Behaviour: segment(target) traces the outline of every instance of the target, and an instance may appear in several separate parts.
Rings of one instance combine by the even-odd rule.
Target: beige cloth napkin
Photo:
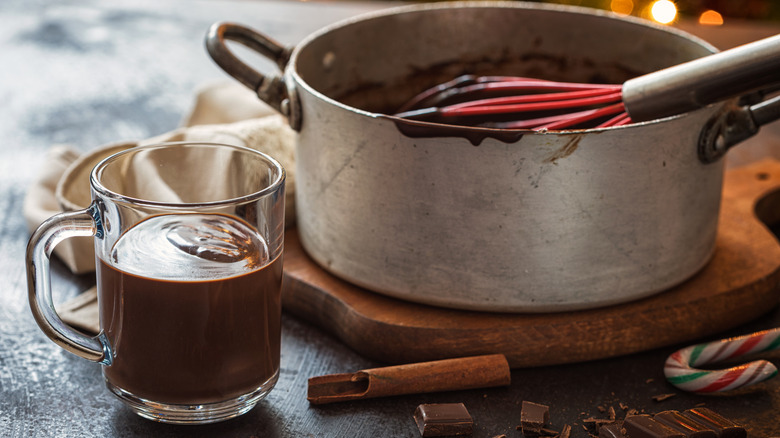
[[[56,145],[48,152],[39,177],[29,189],[24,200],[23,211],[28,226],[31,232],[46,219],[60,212],[78,210],[89,206],[91,199],[89,184],[89,175],[93,167],[102,159],[116,152],[141,145],[172,141],[205,141],[241,145],[262,151],[277,159],[287,171],[286,192],[286,225],[291,225],[295,219],[294,203],[295,183],[294,170],[296,134],[288,125],[285,119],[260,100],[249,90],[234,81],[222,81],[203,85],[197,91],[192,109],[184,118],[180,128],[158,136],[140,141],[119,142],[99,147],[81,156],[75,149],[65,145]],[[64,241],[56,246],[55,253],[73,272],[79,274],[95,271],[95,258],[92,238],[78,237]],[[166,191],[166,185],[155,180],[154,191]]]
[[[126,141],[105,145],[83,154],[66,145],[55,145],[48,151],[39,176],[26,194],[23,207],[23,213],[31,232],[48,218],[60,212],[83,209],[91,203],[89,175],[93,167],[104,158],[116,152],[141,145],[172,141],[206,141],[246,146],[267,153],[278,160],[287,172],[285,203],[286,226],[290,226],[295,220],[294,200],[295,186],[294,168],[296,135],[284,119],[256,97],[251,91],[233,81],[221,81],[202,85],[197,91],[192,109],[183,119],[180,128],[158,136],[140,141]],[[96,287],[92,287],[78,296],[57,306],[61,318],[67,323],[86,332],[96,334],[99,330],[99,322]],[[95,271],[95,256],[92,238],[78,237],[65,240],[55,247],[55,254],[76,274]],[[158,178],[153,186],[158,195],[168,189]]]

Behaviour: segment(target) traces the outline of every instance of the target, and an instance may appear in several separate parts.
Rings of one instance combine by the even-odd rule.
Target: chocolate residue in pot
[[[464,138],[477,147],[487,138],[492,138],[508,144],[516,142],[532,130],[527,130],[469,126],[404,119],[387,115],[396,113],[398,108],[413,96],[428,88],[462,75],[520,75],[562,81],[600,83],[618,83],[639,74],[619,62],[607,63],[596,63],[591,58],[565,57],[540,51],[513,54],[505,51],[468,59],[451,60],[427,66],[423,69],[410,66],[411,72],[385,82],[356,81],[348,91],[335,94],[326,90],[320,91],[345,105],[374,113],[379,117],[391,120],[403,135],[413,138],[426,138],[445,137]],[[554,155],[550,161],[565,157],[576,151],[578,140]]]
[[[563,147],[557,150],[550,156],[543,162],[550,163],[555,163],[559,159],[567,157],[576,151],[583,136],[584,135],[578,134],[572,136],[566,143]]]
[[[569,62],[568,64],[569,58],[568,57],[539,52],[533,53],[523,53],[520,57],[520,61],[525,64],[533,62],[541,62],[554,67],[559,71],[564,72],[568,70]],[[593,61],[587,60],[589,64],[593,65]]]
[[[491,55],[445,61],[419,68],[414,66],[409,66],[409,71],[403,72],[396,78],[382,82],[367,79],[357,79],[348,89],[331,90],[318,86],[314,86],[318,91],[347,106],[378,114],[394,114],[402,104],[424,90],[462,75],[489,76],[524,76],[565,82],[600,83],[620,83],[644,73],[631,68],[618,61],[605,63],[599,63],[587,57],[565,56],[538,51],[514,54],[505,50]]]
[[[416,138],[458,137],[467,139],[473,146],[478,146],[487,138],[492,138],[505,143],[514,143],[520,140],[523,135],[531,131],[523,130],[494,129],[435,123],[417,121],[388,116],[379,116],[393,121],[400,132],[407,137]]]

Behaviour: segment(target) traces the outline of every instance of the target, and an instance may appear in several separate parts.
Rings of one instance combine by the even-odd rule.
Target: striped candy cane
[[[725,391],[747,386],[770,379],[778,374],[777,368],[771,363],[765,360],[759,360],[722,370],[705,370],[696,368],[703,365],[740,357],[749,354],[773,350],[780,348],[780,327],[771,330],[763,331],[743,336],[690,346],[677,351],[668,357],[664,366],[664,372],[668,381],[681,390],[699,393],[705,393]]]

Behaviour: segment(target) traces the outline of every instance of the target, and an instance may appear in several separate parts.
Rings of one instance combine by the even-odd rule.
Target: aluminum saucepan
[[[322,268],[361,287],[406,300],[451,308],[501,312],[558,312],[615,304],[655,294],[688,279],[707,263],[714,251],[724,167],[722,157],[727,147],[751,135],[758,128],[737,98],[674,116],[614,128],[540,132],[463,127],[405,120],[387,115],[420,91],[463,74],[517,75],[564,81],[622,83],[628,79],[714,53],[718,50],[700,39],[674,29],[590,9],[523,3],[421,3],[357,17],[323,28],[290,49],[249,28],[231,23],[216,23],[206,36],[209,53],[226,72],[257,92],[260,98],[287,116],[291,127],[298,131],[296,186],[297,226],[304,249]],[[284,75],[265,75],[244,64],[226,47],[229,40],[244,44],[276,62]]]

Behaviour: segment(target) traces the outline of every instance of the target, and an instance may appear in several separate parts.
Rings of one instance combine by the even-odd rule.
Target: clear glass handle
[[[89,208],[73,212],[61,213],[50,218],[41,224],[32,235],[28,244],[26,256],[29,304],[36,322],[45,334],[58,345],[68,351],[86,359],[108,365],[112,363],[112,353],[106,337],[102,330],[96,337],[88,337],[74,329],[61,320],[54,307],[51,290],[50,259],[54,247],[60,242],[70,237],[99,235],[103,232],[99,214],[96,207],[93,203]]]

